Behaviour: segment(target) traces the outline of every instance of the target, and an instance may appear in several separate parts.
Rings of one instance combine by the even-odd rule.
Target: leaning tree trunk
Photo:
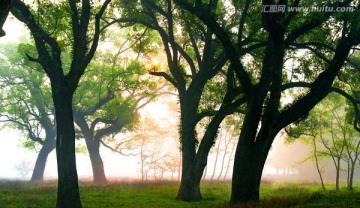
[[[267,152],[259,151],[259,146],[255,143],[248,142],[241,139],[238,144],[235,156],[233,175],[232,187],[231,198],[230,202],[234,204],[238,203],[257,202],[259,201],[259,192],[262,173],[264,166],[267,154]]]
[[[276,135],[272,121],[263,121],[263,125],[259,132],[257,130],[259,121],[256,117],[258,113],[255,108],[250,107],[249,112],[245,117],[235,154],[232,184],[232,189],[230,203],[235,204],[240,203],[259,202],[259,193],[262,174],[269,151]]]
[[[317,171],[319,175],[322,187],[322,190],[325,191],[325,187],[323,179],[319,165],[319,161],[318,159],[317,152],[316,137],[313,137],[314,153],[315,162]]]
[[[107,180],[105,174],[104,166],[103,161],[100,155],[99,149],[100,147],[100,143],[89,138],[85,138],[87,147],[89,154],[91,162],[93,174],[93,179],[95,184],[107,184]]]
[[[58,177],[58,182],[57,205],[58,208],[75,208],[82,207],[80,199],[77,170],[76,167],[75,144],[75,131],[73,118],[72,101],[72,97],[71,93],[63,92],[63,89],[59,89],[59,87],[53,90],[53,98],[54,102],[56,119],[57,127],[56,150],[57,157]]]
[[[49,138],[50,137],[46,138],[46,139],[38,155],[34,168],[32,176],[30,182],[33,183],[40,183],[44,181],[44,174],[46,163],[48,156],[55,147],[55,134],[53,137]]]

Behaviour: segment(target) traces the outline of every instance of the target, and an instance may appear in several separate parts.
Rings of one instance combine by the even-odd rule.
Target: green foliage
[[[0,113],[2,117],[1,119],[9,127],[20,130],[21,134],[27,139],[22,140],[22,146],[33,151],[39,144],[39,142],[44,141],[45,133],[47,131],[54,131],[55,125],[53,119],[53,108],[50,88],[47,80],[41,68],[37,63],[29,62],[25,54],[33,55],[35,52],[35,47],[30,43],[22,43],[18,45],[13,43],[9,43],[2,46],[1,56],[0,61],[2,66],[0,69],[0,81],[2,102],[0,104]]]

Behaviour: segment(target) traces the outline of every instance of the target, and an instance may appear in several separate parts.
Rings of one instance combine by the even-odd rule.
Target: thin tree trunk
[[[317,149],[315,137],[313,137],[314,153],[315,160],[317,172],[318,172],[321,182],[323,192],[324,190],[325,192],[325,188],[324,184],[323,179],[320,168],[319,167],[319,163],[317,155]]]
[[[214,163],[214,167],[212,175],[210,179],[210,181],[213,181],[214,178],[216,173],[218,160],[220,148],[221,139],[220,141],[219,139],[218,144],[216,150],[216,155]]]
[[[336,174],[336,191],[338,192],[340,190],[339,187],[340,171],[340,161],[341,163],[340,158],[337,158]]]
[[[231,152],[229,156],[228,163],[227,161],[226,171],[224,177],[224,181],[225,181],[227,176],[230,169],[230,165],[232,161],[232,157],[235,151],[236,147],[235,143],[232,147]]]
[[[57,130],[56,147],[58,173],[58,177],[57,208],[80,208],[82,207],[80,199],[77,170],[76,167],[75,144],[75,131],[73,118],[72,103],[72,95],[68,95],[64,92],[60,92],[59,94],[56,94],[56,91],[63,91],[55,87],[53,90],[53,97],[56,115]]]
[[[220,172],[218,176],[217,180],[220,181],[223,173],[223,171],[225,167],[224,167],[226,155],[227,155],[228,147],[230,143],[231,139],[230,141],[230,137],[228,137],[228,133],[227,132],[224,138],[225,147],[221,163],[221,167]],[[228,138],[229,140],[226,139]]]
[[[33,183],[39,183],[44,182],[44,173],[48,156],[55,147],[55,134],[54,137],[46,139],[37,157],[37,158],[32,175],[30,182]]]
[[[355,166],[355,162],[352,162],[351,165],[351,170],[350,175],[348,188],[349,190],[353,190],[353,182],[354,174]]]

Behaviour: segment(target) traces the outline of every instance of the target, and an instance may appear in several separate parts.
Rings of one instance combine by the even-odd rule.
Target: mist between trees
[[[235,1],[188,1],[178,0],[152,1],[105,0],[97,3],[86,0],[76,2],[72,0],[55,2],[47,1],[29,3],[19,0],[12,0],[11,14],[29,29],[30,37],[18,43],[1,44],[1,121],[9,127],[19,130],[25,138],[23,146],[39,151],[31,181],[36,182],[43,181],[47,157],[52,150],[56,150],[58,177],[57,207],[81,207],[75,152],[88,150],[94,183],[107,184],[103,159],[100,153],[100,146],[105,147],[122,156],[136,157],[142,180],[169,178],[179,180],[180,184],[176,199],[184,201],[201,201],[203,197],[200,188],[201,180],[223,180],[230,176],[232,185],[230,204],[260,202],[259,188],[264,173],[290,176],[303,174],[301,168],[291,165],[278,165],[279,159],[274,159],[269,163],[275,140],[286,137],[284,132],[309,145],[308,153],[297,151],[285,154],[284,158],[293,158],[297,154],[304,155],[298,161],[315,159],[315,169],[321,181],[327,180],[323,173],[332,171],[323,167],[329,157],[333,162],[336,172],[336,185],[340,182],[340,173],[347,167],[347,184],[351,190],[358,161],[360,121],[359,104],[359,47],[359,2],[348,0],[341,2],[318,2],[330,7],[354,7],[353,12],[302,13],[298,12],[262,13],[263,4],[268,5],[275,2]],[[144,111],[153,101],[170,102],[171,113],[160,120],[155,115],[149,116]],[[335,111],[336,106],[321,106],[331,93],[336,93],[345,98],[340,111]],[[313,2],[301,1],[280,1],[281,5],[308,7]],[[318,107],[331,109],[332,114],[326,117],[315,113]],[[86,148],[75,146],[75,140],[84,139]],[[314,114],[321,119],[307,125]]]

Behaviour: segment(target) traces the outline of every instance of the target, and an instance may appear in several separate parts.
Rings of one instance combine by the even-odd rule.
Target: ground
[[[178,183],[166,181],[148,182],[144,183],[137,181],[115,181],[106,186],[94,185],[88,182],[80,182],[80,189],[81,199],[84,208],[105,208],[130,207],[134,208],[141,207],[169,207],[173,208],[182,207],[241,207],[335,207],[360,207],[360,187],[355,187],[354,191],[348,191],[345,187],[338,193],[331,189],[329,184],[329,190],[322,192],[319,184],[274,183],[263,183],[261,187],[261,201],[260,205],[256,205],[248,204],[247,206],[241,205],[233,206],[229,206],[228,202],[230,197],[231,183],[227,182],[204,182],[201,187],[204,198],[202,202],[184,202],[175,200],[178,187]],[[0,181],[0,208],[21,207],[33,208],[50,207],[54,207],[56,202],[56,182],[49,182],[42,184],[32,185],[26,182],[20,181]]]

